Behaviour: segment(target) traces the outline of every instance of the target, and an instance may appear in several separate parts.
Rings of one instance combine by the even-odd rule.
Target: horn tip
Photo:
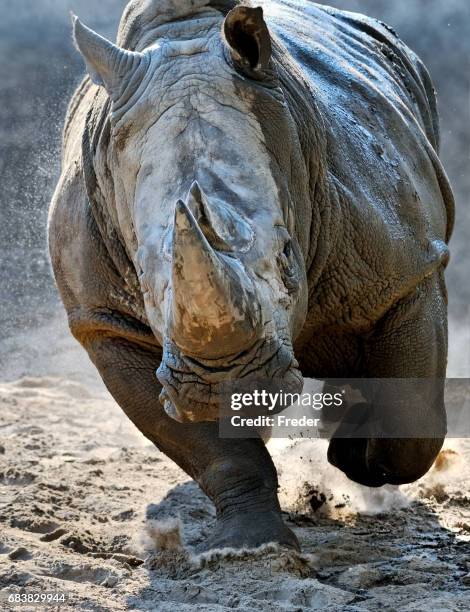
[[[192,211],[194,206],[197,210],[200,206],[204,207],[204,200],[203,191],[200,186],[197,180],[194,180],[191,185],[187,196],[186,201]]]
[[[175,213],[178,214],[183,214],[186,212],[187,208],[186,204],[185,203],[182,199],[178,199],[176,203],[175,209]]]
[[[190,190],[189,190],[192,195],[195,195],[200,194],[201,190],[199,184],[197,180],[194,180],[191,185]]]
[[[185,229],[189,229],[193,225],[192,221],[192,215],[188,207],[184,201],[179,198],[176,203],[175,208],[174,226],[180,230]]]

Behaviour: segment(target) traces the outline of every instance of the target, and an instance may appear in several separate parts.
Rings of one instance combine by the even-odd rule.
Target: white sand
[[[281,498],[289,525],[296,531],[304,552],[301,556],[268,547],[256,554],[192,556],[187,552],[207,535],[214,520],[214,510],[207,499],[179,468],[150,445],[135,429],[104,390],[78,348],[65,337],[55,345],[60,349],[38,363],[28,363],[24,355],[21,361],[25,369],[42,375],[0,384],[0,597],[16,592],[64,592],[69,600],[61,609],[90,610],[257,610],[453,610],[470,610],[470,441],[449,441],[448,446],[456,451],[443,454],[438,469],[434,469],[421,481],[407,487],[372,491],[352,484],[327,463],[323,442],[271,443],[281,478]],[[165,551],[151,550],[160,537],[154,521],[181,520],[183,548],[178,548],[178,533],[166,537]],[[12,605],[2,601],[0,609],[12,610]],[[62,377],[44,375],[62,370]],[[312,497],[320,508],[312,512]],[[15,374],[13,361],[8,372]]]

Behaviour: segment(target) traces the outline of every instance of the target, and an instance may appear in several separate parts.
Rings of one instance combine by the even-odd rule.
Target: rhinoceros
[[[327,459],[354,481],[370,486],[413,482],[427,472],[437,456],[446,433],[444,387],[447,353],[447,300],[444,276],[453,221],[453,194],[438,156],[439,132],[435,93],[426,67],[389,27],[374,19],[301,0],[271,0],[256,6],[231,0],[131,0],[123,14],[115,45],[72,16],[74,41],[89,73],[74,95],[65,121],[62,172],[50,209],[49,240],[53,270],[73,336],[83,345],[113,397],[141,432],[198,483],[217,508],[214,531],[201,548],[258,546],[270,540],[297,549],[298,541],[281,517],[276,470],[262,437],[220,437],[218,427],[227,380],[242,385],[262,379],[275,388],[299,393],[305,376],[320,379],[432,379],[434,392],[414,400],[364,391],[363,402],[370,410],[387,402],[393,416],[421,433],[410,437],[331,436]]]

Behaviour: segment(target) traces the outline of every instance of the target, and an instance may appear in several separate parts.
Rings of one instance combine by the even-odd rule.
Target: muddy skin
[[[218,525],[203,548],[257,546],[271,540],[298,549],[297,539],[283,523],[277,496],[278,477],[262,440],[226,440],[219,438],[217,420],[222,407],[218,384],[265,380],[271,388],[300,392],[303,378],[445,378],[447,347],[447,301],[443,274],[453,222],[453,195],[438,157],[439,135],[435,96],[429,76],[421,61],[391,31],[373,19],[314,5],[283,1],[263,2],[263,7],[240,7],[232,0],[132,0],[123,15],[116,45],[106,40],[73,18],[74,40],[89,73],[71,103],[65,127],[62,174],[50,208],[49,241],[53,270],[74,337],[83,345],[114,398],[139,430],[200,484],[217,508]],[[439,451],[446,430],[443,392],[437,401],[408,402],[393,396],[380,417],[386,428],[390,414],[405,424],[423,423],[425,435],[406,440],[345,439],[333,431],[328,459],[352,479],[370,486],[408,482],[424,474]],[[366,397],[367,409],[375,413],[384,398]]]

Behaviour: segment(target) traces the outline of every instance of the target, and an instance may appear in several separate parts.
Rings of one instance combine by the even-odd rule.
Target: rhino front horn
[[[73,37],[75,45],[85,61],[88,73],[95,84],[104,86],[112,99],[116,100],[122,95],[127,85],[143,62],[145,63],[143,54],[129,51],[117,46],[111,42],[83,24],[76,15],[71,14],[73,29]]]
[[[261,334],[262,323],[261,310],[252,282],[244,270],[240,261],[233,257],[216,251],[210,244],[187,205],[180,199],[176,205],[174,223],[172,253],[173,258],[172,277],[172,301],[169,316],[169,336],[184,354],[211,359],[238,353],[251,346]]]

